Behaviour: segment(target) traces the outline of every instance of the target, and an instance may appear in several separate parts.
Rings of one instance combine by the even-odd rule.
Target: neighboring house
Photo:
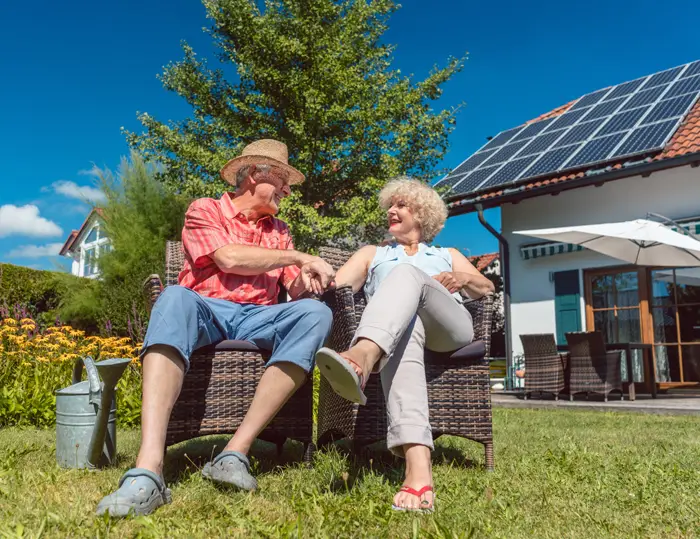
[[[101,208],[94,208],[90,213],[79,230],[73,230],[62,247],[59,254],[72,259],[71,273],[77,276],[91,278],[99,277],[99,259],[101,254],[111,250],[111,244],[104,232],[103,219],[103,213]]]
[[[519,336],[528,333],[555,333],[558,343],[565,343],[565,332],[600,329],[608,342],[640,342],[652,344],[653,366],[660,389],[700,385],[700,268],[651,268],[634,266],[577,246],[542,242],[512,233],[521,230],[623,221],[646,217],[651,212],[671,218],[696,234],[700,231],[700,61],[588,94],[527,123],[499,134],[437,184],[453,186],[446,198],[451,216],[501,207],[503,278],[510,282],[510,342],[513,356],[523,353]],[[633,367],[637,381],[642,375],[641,352],[636,352]]]

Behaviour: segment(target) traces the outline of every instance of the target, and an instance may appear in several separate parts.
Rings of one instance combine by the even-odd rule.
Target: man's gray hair
[[[237,188],[241,186],[245,180],[250,174],[252,166],[254,167],[256,172],[261,172],[266,173],[271,170],[271,166],[266,164],[251,164],[242,166],[236,173],[236,186]]]

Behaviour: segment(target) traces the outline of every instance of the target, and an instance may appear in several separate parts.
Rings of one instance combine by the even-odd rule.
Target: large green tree
[[[184,59],[166,66],[161,78],[165,88],[182,96],[193,108],[192,116],[182,121],[161,122],[146,113],[138,115],[146,130],[142,133],[127,132],[128,141],[133,148],[165,165],[161,179],[171,188],[192,197],[217,195],[227,189],[217,174],[226,161],[237,154],[245,144],[262,137],[283,140],[290,148],[290,162],[305,174],[308,180],[283,204],[282,215],[291,225],[298,247],[306,248],[341,239],[355,243],[377,240],[382,234],[384,218],[377,204],[377,192],[391,176],[405,173],[428,180],[447,149],[449,132],[453,129],[456,109],[434,111],[430,104],[441,96],[443,84],[463,68],[463,58],[449,58],[444,68],[435,67],[425,80],[417,81],[392,67],[393,47],[381,41],[391,15],[399,7],[391,0],[268,0],[264,3],[253,0],[203,0],[208,16],[213,22],[210,33],[216,44],[221,68],[213,69],[184,42]]]

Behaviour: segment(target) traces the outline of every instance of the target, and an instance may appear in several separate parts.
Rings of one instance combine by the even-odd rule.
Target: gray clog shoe
[[[217,483],[233,486],[242,490],[250,491],[257,489],[257,481],[250,473],[250,464],[248,458],[242,453],[235,451],[223,451],[203,467],[202,472],[202,476]]]
[[[165,485],[164,480],[156,474],[148,470],[140,468],[135,468],[126,472],[120,480],[118,490],[104,497],[99,503],[96,512],[98,516],[108,512],[111,517],[124,517],[130,514],[137,516],[150,514],[159,507],[172,501],[171,492]]]

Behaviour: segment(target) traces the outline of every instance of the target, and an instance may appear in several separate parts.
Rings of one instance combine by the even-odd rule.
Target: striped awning
[[[525,245],[520,248],[521,257],[525,260],[529,260],[539,258],[581,251],[586,250],[583,246],[571,244],[555,242],[540,243]],[[700,235],[700,221],[693,220],[686,223],[681,223],[682,227],[692,233]],[[671,226],[671,230],[678,231],[677,227]]]

